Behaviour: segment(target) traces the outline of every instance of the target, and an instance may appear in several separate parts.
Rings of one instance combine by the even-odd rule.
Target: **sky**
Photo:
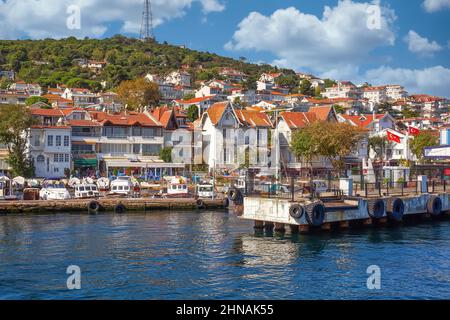
[[[356,83],[368,82],[373,85],[388,84],[401,84],[411,93],[423,93],[450,97],[450,0],[228,0],[151,0],[156,41],[186,46],[192,49],[211,52],[236,58],[244,57],[250,62],[271,64],[338,80],[350,80]],[[127,36],[138,37],[142,18],[143,0],[0,0],[0,39],[24,39],[61,38],[69,36],[99,38],[109,37],[119,33]]]

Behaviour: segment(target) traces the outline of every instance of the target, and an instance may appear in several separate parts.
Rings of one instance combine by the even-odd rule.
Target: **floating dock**
[[[286,199],[273,197],[249,196],[245,197],[241,195],[235,196],[234,204],[237,215],[242,219],[255,221],[255,229],[275,229],[275,231],[284,232],[288,226],[294,232],[327,231],[335,229],[345,229],[353,226],[358,227],[377,225],[394,224],[398,225],[415,218],[444,218],[450,211],[450,193],[436,193],[408,194],[376,197],[329,196],[312,200],[305,198]]]
[[[228,205],[228,199],[201,199],[201,200],[185,198],[172,199],[132,198],[106,198],[90,199],[56,200],[14,201],[0,201],[0,214],[17,213],[48,213],[71,212],[84,212],[88,213],[109,212],[124,213],[128,211],[140,211],[142,212],[158,210],[186,210],[225,209]]]

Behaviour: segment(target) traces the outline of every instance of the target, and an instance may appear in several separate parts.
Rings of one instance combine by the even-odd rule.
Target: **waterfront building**
[[[71,152],[71,127],[64,124],[63,120],[64,114],[58,109],[49,109],[31,108],[31,114],[37,123],[30,128],[28,139],[27,147],[30,159],[34,165],[36,177],[43,178],[60,178],[64,177],[70,172],[72,159]]]
[[[63,94],[62,93],[62,98],[73,101],[74,108],[75,107],[89,107],[94,105],[98,103],[98,96],[90,91],[90,90],[82,88],[66,88]]]
[[[203,156],[203,162],[209,166],[210,170],[221,169],[235,170],[246,164],[253,168],[260,168],[268,166],[268,141],[272,124],[267,114],[255,111],[238,109],[232,102],[227,101],[214,104],[203,114],[201,120]],[[250,147],[256,150],[252,159],[248,159]]]
[[[325,121],[336,122],[337,120],[336,115],[333,108],[328,106],[322,106],[320,107],[313,107],[307,112],[293,112],[289,111],[280,113],[276,122],[276,129],[275,129],[279,136],[278,140],[280,145],[280,161],[283,166],[285,172],[293,172],[300,173],[303,171],[309,170],[310,165],[295,156],[290,148],[293,135],[297,131],[317,121]],[[312,161],[313,168],[316,170],[327,170],[332,168],[331,162],[322,157],[315,157]]]

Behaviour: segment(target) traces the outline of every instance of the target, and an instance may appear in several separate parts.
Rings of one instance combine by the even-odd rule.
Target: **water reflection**
[[[368,298],[450,298],[450,250],[448,245],[450,238],[450,222],[433,222],[402,228],[385,228],[307,235],[254,232],[252,223],[222,212],[153,212],[145,214],[110,215],[44,215],[28,216],[16,215],[0,216],[0,299],[86,299],[90,298],[135,299],[267,299]],[[380,265],[383,275],[383,291],[371,292],[366,289],[366,268],[373,264]],[[81,291],[69,292],[65,287],[66,277],[65,270],[69,264],[80,265],[83,278]]]

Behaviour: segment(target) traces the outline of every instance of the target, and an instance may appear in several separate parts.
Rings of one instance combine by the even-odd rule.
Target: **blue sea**
[[[220,212],[167,212],[88,215],[84,214],[6,215],[0,216],[0,299],[247,299],[450,299],[450,221],[437,221],[403,227],[359,230],[308,235],[270,234],[254,231],[252,222],[238,219],[232,213]],[[70,290],[67,285],[69,266],[76,266],[79,270],[80,290]],[[367,287],[368,280],[373,274],[367,272],[370,266],[378,267],[379,288]]]

